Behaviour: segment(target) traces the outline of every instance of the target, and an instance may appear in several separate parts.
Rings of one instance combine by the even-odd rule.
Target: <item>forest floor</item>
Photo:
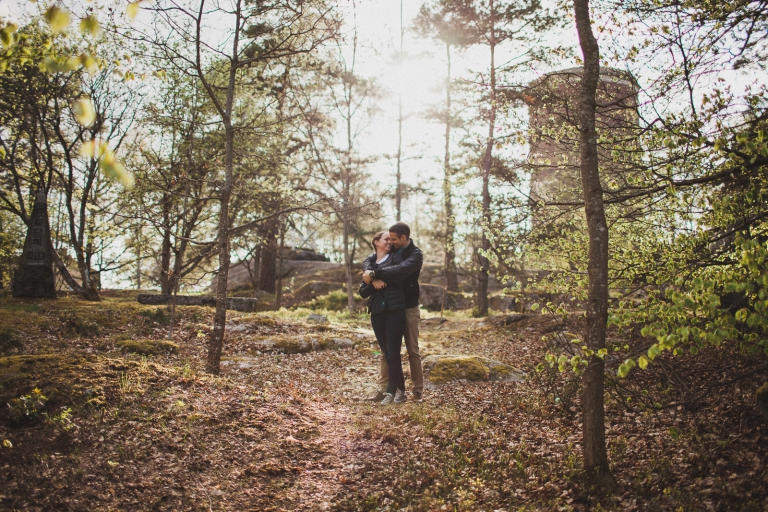
[[[618,486],[610,493],[599,493],[583,484],[578,381],[555,371],[535,371],[547,349],[543,334],[582,332],[582,322],[533,313],[507,327],[490,319],[472,319],[460,313],[446,315],[447,321],[423,318],[421,345],[423,354],[474,354],[489,357],[525,371],[530,377],[522,383],[453,383],[425,391],[424,401],[383,407],[360,400],[373,391],[378,368],[376,346],[366,318],[330,313],[330,325],[306,324],[307,310],[247,314],[231,312],[220,377],[202,371],[212,316],[211,308],[178,308],[173,347],[131,342],[166,339],[169,318],[166,307],[140,306],[128,292],[112,294],[98,304],[67,297],[37,302],[0,297],[0,510],[619,510],[768,510],[767,423],[755,410],[755,391],[768,377],[765,360],[724,350],[659,360],[652,371],[634,370],[627,379],[608,387],[606,422],[609,455]],[[263,340],[314,340],[314,346],[334,347],[332,340],[346,340],[346,346],[289,355],[263,351]],[[132,354],[152,349],[156,355]]]

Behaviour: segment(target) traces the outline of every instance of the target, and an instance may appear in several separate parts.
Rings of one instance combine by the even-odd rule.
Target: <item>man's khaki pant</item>
[[[405,344],[407,352],[410,369],[410,376],[412,383],[412,392],[422,393],[423,389],[423,378],[421,358],[418,345],[420,314],[419,306],[415,307],[406,309],[406,315]],[[388,385],[388,368],[384,353],[380,358],[380,372],[379,387],[382,392],[386,392]]]

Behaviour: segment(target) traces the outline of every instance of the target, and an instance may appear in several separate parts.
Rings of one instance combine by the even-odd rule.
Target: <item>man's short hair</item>
[[[389,228],[389,232],[394,233],[399,237],[405,236],[410,238],[410,228],[406,223],[402,222],[398,222]]]

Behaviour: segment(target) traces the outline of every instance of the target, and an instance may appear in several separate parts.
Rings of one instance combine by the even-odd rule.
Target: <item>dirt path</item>
[[[312,442],[312,449],[322,453],[321,457],[303,470],[288,492],[286,499],[298,510],[328,510],[343,487],[345,480],[345,473],[355,468],[357,461],[354,436],[350,434],[350,418],[347,408],[325,403],[316,403],[308,407],[307,414],[313,418],[318,434]]]

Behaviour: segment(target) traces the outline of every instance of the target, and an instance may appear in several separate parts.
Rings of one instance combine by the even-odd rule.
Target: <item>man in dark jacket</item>
[[[412,385],[412,392],[414,400],[421,400],[423,391],[423,378],[421,358],[418,343],[420,315],[419,306],[419,285],[418,280],[423,262],[423,255],[410,238],[410,227],[401,221],[390,227],[389,234],[392,243],[393,255],[392,265],[375,271],[369,270],[373,264],[369,257],[363,264],[364,273],[363,278],[367,285],[374,281],[388,282],[397,280],[402,282],[403,289],[405,296],[406,318],[405,343],[408,355]],[[388,382],[388,371],[386,360],[383,356],[381,360],[380,385],[380,394],[382,389],[386,389]]]

